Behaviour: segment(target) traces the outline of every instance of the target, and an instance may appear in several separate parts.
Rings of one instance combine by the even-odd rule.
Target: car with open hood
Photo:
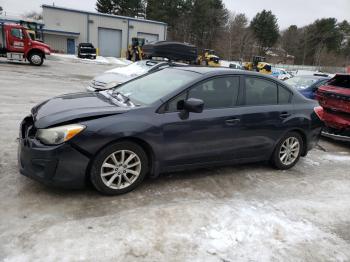
[[[345,141],[350,141],[350,74],[336,74],[334,77],[322,86],[318,88],[316,95],[317,99],[324,110],[322,111],[321,118],[325,123],[326,127],[323,132],[323,135],[335,139]]]
[[[290,169],[316,144],[323,125],[315,111],[316,102],[305,98],[280,80],[253,72],[220,68],[194,67],[168,67],[144,75],[120,85],[112,90],[69,94],[56,97],[43,102],[32,109],[30,114],[20,124],[18,156],[19,169],[22,174],[46,184],[71,188],[82,188],[89,180],[95,188],[102,193],[110,195],[125,193],[137,187],[147,175],[155,177],[161,173],[203,167],[262,161],[269,161],[278,169]]]
[[[132,79],[144,74],[156,71],[160,68],[172,65],[182,66],[186,66],[187,64],[176,62],[170,62],[166,60],[141,60],[143,61],[138,61],[124,67],[119,67],[109,70],[102,74],[95,77],[90,83],[87,88],[87,91],[100,91],[114,88],[118,85]]]

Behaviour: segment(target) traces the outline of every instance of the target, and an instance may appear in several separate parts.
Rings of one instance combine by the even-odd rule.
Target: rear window
[[[345,88],[350,88],[350,75],[337,75],[330,80],[329,80],[328,84],[334,86]]]

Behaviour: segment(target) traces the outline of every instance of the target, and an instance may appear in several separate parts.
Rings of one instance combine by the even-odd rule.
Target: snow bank
[[[92,60],[92,59],[79,58],[75,55],[64,54],[52,53],[51,56],[48,56],[49,59],[58,60],[77,62],[93,64],[113,64],[117,65],[124,66],[131,64],[132,62],[124,58],[106,57],[101,56],[97,56],[96,59]]]
[[[140,64],[138,63],[134,63],[124,67],[118,67],[107,71],[104,73],[112,73],[121,74],[125,76],[136,76],[141,75],[147,72],[148,68],[144,66],[140,66]]]
[[[230,67],[230,64],[236,64],[237,66],[241,66],[240,63],[241,62],[235,61],[230,61],[224,60],[220,60],[220,65],[223,67]]]

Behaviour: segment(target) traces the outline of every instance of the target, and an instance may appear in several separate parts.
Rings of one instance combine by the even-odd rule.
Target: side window
[[[13,28],[11,30],[11,35],[16,38],[22,39],[23,38],[21,29]]]
[[[245,80],[245,95],[246,105],[274,105],[278,103],[278,97],[277,84],[271,81],[259,78],[253,77],[246,77]]]
[[[239,77],[229,76],[231,77],[222,77],[209,80],[195,86],[189,90],[188,94],[188,98],[195,98],[200,99],[204,101],[204,109],[224,108],[236,106],[238,97],[239,89]]]
[[[187,96],[187,92],[185,92],[177,96],[168,102],[165,109],[166,112],[174,112],[178,111],[177,109],[177,105],[179,101],[184,100],[186,100]]]
[[[286,104],[290,103],[291,95],[292,95],[291,92],[282,86],[278,86],[278,103],[281,104]]]

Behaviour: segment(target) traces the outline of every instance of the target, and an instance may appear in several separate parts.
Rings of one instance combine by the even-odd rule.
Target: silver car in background
[[[107,71],[101,75],[97,76],[92,80],[87,88],[88,91],[100,91],[110,89],[115,87],[120,84],[137,77],[147,73],[155,71],[161,68],[169,66],[173,64],[177,66],[186,66],[186,64],[180,63],[175,63],[167,61],[161,60],[162,61],[154,60],[141,60],[143,61],[138,61],[127,66],[123,67],[118,67]]]

